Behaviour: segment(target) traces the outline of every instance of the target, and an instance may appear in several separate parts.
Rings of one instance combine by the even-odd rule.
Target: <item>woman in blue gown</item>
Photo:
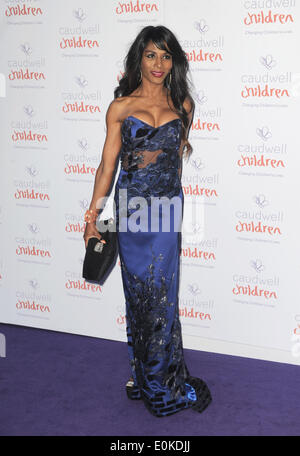
[[[150,413],[158,417],[166,416],[188,408],[201,412],[208,406],[212,398],[206,383],[201,379],[191,376],[184,360],[178,298],[180,265],[181,229],[184,199],[181,185],[182,151],[192,151],[187,136],[193,113],[193,101],[189,94],[186,76],[188,68],[186,56],[173,33],[163,26],[148,26],[141,31],[130,48],[125,63],[125,73],[115,92],[115,99],[109,107],[107,115],[107,136],[100,165],[96,175],[94,192],[90,207],[91,212],[97,214],[110,187],[113,173],[118,157],[121,161],[121,168],[116,183],[114,196],[116,225],[123,286],[126,304],[126,326],[130,364],[132,376],[125,386],[129,399],[141,399]],[[89,237],[99,236],[94,223],[87,223],[84,237],[87,244]]]

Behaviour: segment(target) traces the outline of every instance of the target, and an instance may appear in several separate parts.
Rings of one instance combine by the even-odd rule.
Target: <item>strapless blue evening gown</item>
[[[120,153],[121,167],[115,188],[115,214],[122,279],[126,303],[126,328],[130,363],[136,397],[142,399],[148,410],[155,416],[166,416],[190,407],[202,413],[211,400],[211,394],[205,382],[199,378],[191,377],[184,360],[178,298],[179,276],[179,263],[181,243],[181,226],[184,200],[181,183],[181,158],[179,153],[183,125],[179,117],[156,128],[133,116],[129,116],[122,124],[122,147]],[[168,205],[171,198],[174,204]]]

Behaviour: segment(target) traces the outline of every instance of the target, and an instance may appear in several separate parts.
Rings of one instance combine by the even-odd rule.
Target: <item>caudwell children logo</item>
[[[250,208],[242,209],[236,209],[235,214],[236,219],[235,229],[237,233],[249,233],[260,236],[264,235],[271,240],[275,240],[278,242],[283,233],[281,226],[284,218],[284,212],[279,210],[278,211],[266,210],[269,206],[269,201],[267,196],[263,194],[253,195],[252,200],[256,207],[255,209]]]
[[[277,63],[275,58],[270,54],[260,56],[257,60],[263,70],[258,72],[245,73],[241,75],[241,81],[244,85],[241,89],[241,100],[257,99],[262,99],[277,100],[282,99],[286,100],[291,97],[290,90],[288,86],[292,80],[292,73],[288,71],[284,73],[276,72]]]
[[[33,201],[40,202],[46,202],[50,201],[50,180],[41,180],[37,179],[39,174],[39,170],[35,165],[31,164],[25,168],[26,173],[29,177],[29,179],[14,179],[14,185],[15,189],[14,196],[15,200],[23,205],[27,202],[30,206]]]
[[[185,205],[185,214],[182,227],[183,241],[180,253],[183,263],[189,265],[201,265],[201,267],[206,267],[213,268],[216,261],[216,252],[217,240],[211,241],[213,240],[205,238],[205,218],[204,205],[196,204],[187,202]],[[186,263],[183,261],[185,260],[189,261]]]
[[[23,106],[23,112],[27,119],[15,119],[11,121],[11,125],[12,129],[11,138],[14,144],[15,144],[19,147],[26,144],[28,148],[28,144],[32,144],[36,147],[38,145],[45,145],[48,141],[48,121],[44,120],[34,119],[36,116],[36,111],[32,105],[28,104],[28,105]]]
[[[38,6],[38,1],[36,0],[34,7],[31,2],[30,6],[25,4],[27,2],[21,2],[18,0],[6,0],[6,3],[10,4],[4,9],[4,13],[5,17],[10,18],[19,18],[23,20],[28,17],[32,20],[34,18],[41,18],[44,13],[44,7]],[[22,3],[22,5],[19,4]]]
[[[83,137],[77,140],[78,153],[66,153],[64,156],[65,163],[64,164],[64,172],[68,177],[72,177],[72,181],[74,181],[74,176],[83,177],[88,177],[93,179],[100,162],[100,154],[93,154],[89,153],[89,144],[87,139]]]
[[[239,174],[244,174],[252,176],[259,175],[261,174],[257,171],[262,171],[264,176],[265,176],[264,170],[273,170],[267,177],[282,177],[282,173],[287,167],[287,143],[279,143],[273,140],[273,135],[271,128],[267,125],[257,127],[255,131],[256,137],[260,141],[259,143],[255,141],[237,145],[237,149],[239,154],[236,163],[239,170]],[[276,174],[275,171],[280,171],[280,174]]]
[[[268,28],[272,27],[273,31],[273,24],[275,24],[279,30],[286,25],[292,25],[295,21],[295,14],[294,9],[296,6],[296,0],[279,1],[275,0],[265,0],[261,1],[243,2],[243,6],[245,11],[241,17],[241,19],[246,28],[249,29],[249,34],[255,25],[265,26],[263,28]]]
[[[222,129],[221,124],[222,112],[220,107],[210,106],[208,105],[209,101],[209,98],[203,90],[199,90],[194,93],[193,94],[196,104],[192,123],[190,132],[192,140],[197,139],[203,138],[203,134],[205,135],[213,136]]]
[[[184,194],[191,197],[195,197],[205,205],[208,201],[211,205],[211,203],[216,204],[213,200],[212,196],[218,196],[219,173],[211,174],[205,173],[205,164],[200,157],[196,158],[190,158],[188,163],[192,169],[192,171],[182,176],[182,184]],[[206,196],[208,198],[203,198]]]
[[[249,297],[261,298],[260,304],[273,307],[278,299],[278,290],[280,286],[280,281],[278,275],[270,276],[263,274],[266,270],[266,267],[261,258],[253,258],[248,263],[251,269],[253,269],[254,273],[235,272],[232,277],[234,284],[232,290],[232,294],[236,297],[242,298],[246,296]],[[249,304],[257,304],[257,301],[253,302],[249,301],[245,301]]]
[[[35,314],[41,314],[45,315],[50,314],[51,310],[51,306],[52,298],[51,294],[46,291],[41,287],[39,281],[33,277],[27,280],[27,287],[16,291],[16,306],[17,310],[23,310],[30,311]]]
[[[58,31],[59,39],[59,46],[63,51],[78,49],[82,51],[83,49],[87,51],[91,49],[95,50],[100,47],[100,41],[99,37],[100,31],[100,27],[99,23],[92,23],[88,21],[90,16],[86,11],[81,8],[77,8],[72,11],[72,17],[75,19],[76,23],[71,25],[72,24],[64,25],[60,26]]]
[[[216,203],[216,199],[219,197],[218,191],[215,187],[216,184],[218,184],[218,173],[213,176],[199,176],[197,173],[196,175],[188,176],[184,177],[182,186],[184,194],[187,197],[193,198],[195,197],[199,199],[199,202],[202,202],[202,204],[210,203]]]
[[[47,238],[40,236],[40,229],[38,225],[34,222],[27,224],[27,234],[21,235],[15,237],[16,245],[15,251],[18,258],[23,261],[32,262],[36,263],[37,260],[43,260],[39,263],[43,263],[45,259],[50,261],[53,256],[52,251],[52,241],[49,237]],[[50,264],[46,261],[45,264]]]
[[[203,71],[203,67],[197,66],[197,63],[203,63],[205,62],[219,65],[224,59],[223,54],[224,42],[224,38],[222,35],[214,36],[212,31],[211,35],[209,34],[211,27],[204,18],[198,19],[191,25],[190,30],[193,31],[193,38],[188,38],[188,37],[180,42],[186,54],[187,58],[191,65],[191,71]]]
[[[126,15],[135,14],[139,15],[143,13],[147,15],[152,14],[159,11],[159,6],[160,0],[152,1],[135,0],[125,2],[119,1],[115,2],[115,12],[118,16],[121,15]]]
[[[80,113],[95,114],[101,112],[99,102],[100,104],[101,95],[99,90],[93,90],[89,89],[89,82],[85,75],[81,74],[79,75],[75,75],[73,79],[76,89],[69,91],[68,90],[62,93],[61,98],[62,96],[63,103],[61,109],[63,113]]]
[[[213,299],[208,299],[203,296],[203,291],[197,282],[187,283],[186,290],[183,296],[179,298],[179,307],[180,317],[183,318],[183,324],[198,321],[205,321],[207,322],[212,320],[212,312],[214,305]]]
[[[40,56],[36,54],[31,44],[27,42],[19,44],[19,50],[23,53],[19,56],[14,58],[10,58],[7,63],[9,72],[8,77],[9,81],[28,81],[33,82],[46,80],[46,74],[44,68],[46,64],[44,56]],[[36,86],[42,88],[45,86]]]

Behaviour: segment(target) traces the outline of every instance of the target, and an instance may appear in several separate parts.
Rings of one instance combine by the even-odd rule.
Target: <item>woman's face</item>
[[[168,75],[172,68],[172,56],[166,51],[160,49],[156,47],[154,43],[151,40],[146,46],[143,53],[141,63],[142,78],[148,80],[153,83],[158,84],[163,84],[164,80]]]

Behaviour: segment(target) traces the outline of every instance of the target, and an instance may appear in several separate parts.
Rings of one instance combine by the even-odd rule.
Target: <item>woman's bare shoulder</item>
[[[194,107],[194,103],[193,99],[189,96],[184,100],[183,106],[188,115],[191,115],[193,111]]]
[[[111,102],[107,111],[107,120],[117,121],[121,122],[123,121],[127,114],[126,114],[130,109],[131,104],[132,105],[133,101],[133,97],[127,96],[123,97],[119,97],[115,99]]]

